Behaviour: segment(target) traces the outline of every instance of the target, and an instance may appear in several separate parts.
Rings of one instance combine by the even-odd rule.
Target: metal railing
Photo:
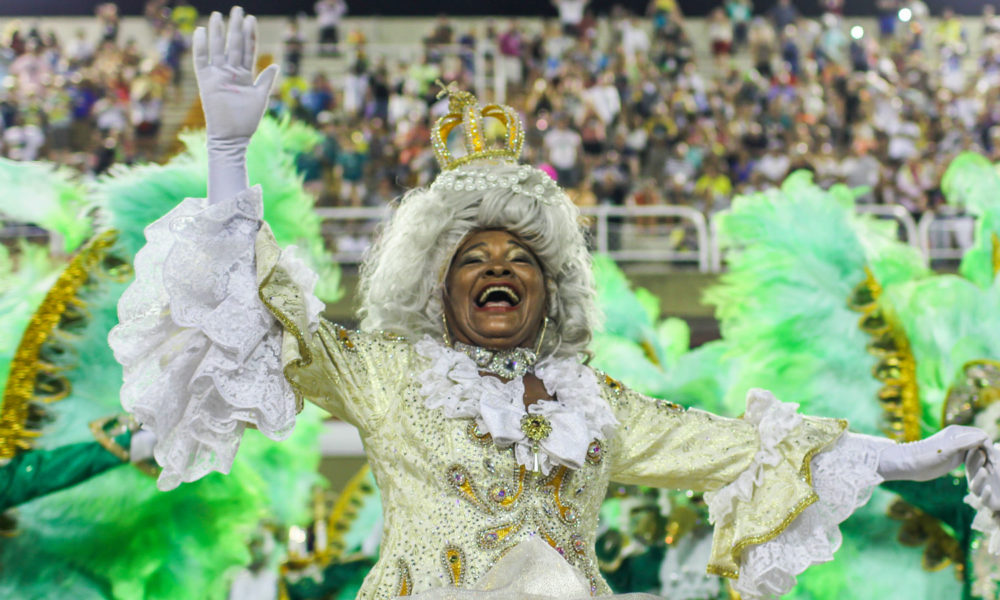
[[[655,206],[627,207],[603,206],[581,207],[581,214],[590,220],[595,250],[607,254],[617,261],[660,262],[675,264],[696,264],[700,272],[709,272],[711,268],[711,252],[707,221],[701,212],[687,206]],[[320,208],[315,210],[323,221],[324,236],[331,239],[337,247],[332,258],[342,264],[356,264],[361,262],[366,244],[377,225],[389,215],[388,208]],[[661,235],[643,235],[638,220],[677,219],[683,224],[671,228],[683,227],[693,233],[694,248],[690,249],[651,247],[665,238]],[[650,228],[658,232],[660,228],[655,225]]]
[[[922,215],[918,224],[918,240],[919,246],[929,261],[940,260],[959,260],[974,241],[975,219],[956,206],[944,205]]]
[[[580,207],[581,214],[589,220],[594,250],[622,262],[661,263],[676,265],[694,265],[703,273],[720,272],[724,269],[718,234],[718,219],[713,217],[709,222],[701,212],[691,207],[671,205],[653,206],[600,206]],[[954,207],[946,206],[924,214],[917,223],[903,206],[872,205],[858,205],[857,212],[896,221],[900,238],[917,249],[929,260],[959,260],[973,242],[975,222],[973,217]],[[386,207],[327,207],[314,209],[322,223],[322,234],[334,248],[331,259],[341,264],[359,264],[378,226],[389,217],[391,209]],[[33,225],[0,220],[0,241],[21,238],[48,238],[54,249],[61,241],[53,234]],[[683,229],[683,244],[667,244],[664,233],[674,232]],[[663,220],[677,221],[664,225]]]
[[[916,248],[922,250],[917,223],[909,212],[903,206],[895,205],[859,204],[855,207],[858,213],[871,215],[881,218],[897,221],[905,235],[903,241]]]
[[[858,213],[871,215],[880,218],[896,221],[899,225],[898,233],[903,233],[900,239],[925,254],[924,248],[920,242],[919,228],[912,216],[904,207],[897,205],[874,205],[858,204],[855,208]],[[711,271],[717,273],[723,271],[723,254],[719,239],[718,220],[714,214],[710,221],[710,238],[711,242],[710,253]]]

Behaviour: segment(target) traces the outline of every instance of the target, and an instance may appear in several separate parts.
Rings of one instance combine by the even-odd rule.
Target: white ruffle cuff
[[[768,598],[786,593],[795,585],[796,577],[811,565],[829,561],[842,542],[838,525],[868,501],[874,488],[883,481],[878,472],[879,445],[868,440],[866,436],[843,433],[831,447],[815,455],[811,461],[811,479],[813,490],[818,499],[799,513],[783,531],[771,540],[748,546],[741,556],[739,574],[732,587],[746,599]],[[731,483],[712,494],[706,494],[711,520],[718,527],[728,525],[735,516],[735,507],[740,503],[753,501],[754,491],[762,482],[768,471],[784,460],[779,445],[801,425],[803,417],[797,414],[798,404],[780,402],[766,390],[750,390],[744,419],[757,427],[761,442],[760,448],[749,468]]]
[[[121,399],[123,406],[158,437],[154,455],[163,470],[156,485],[165,491],[214,471],[229,473],[244,429],[251,424],[274,441],[288,438],[295,423],[296,399],[281,369],[282,328],[259,299],[254,250],[255,238],[262,222],[261,188],[253,187],[224,202],[211,205],[204,199],[188,199],[145,229],[147,243],[135,257],[136,278],[118,302],[119,325],[110,332],[109,342],[125,373]],[[309,298],[316,278],[305,266],[289,258],[286,269],[296,277]]]

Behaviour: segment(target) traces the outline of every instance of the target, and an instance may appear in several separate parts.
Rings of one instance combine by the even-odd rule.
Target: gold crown
[[[449,113],[437,120],[431,131],[432,146],[442,171],[452,169],[479,159],[500,160],[516,164],[520,157],[524,139],[524,132],[519,117],[514,109],[506,105],[491,104],[480,109],[476,97],[471,93],[460,90],[454,82],[446,86],[438,80],[438,84],[443,88],[438,97],[449,96]],[[483,129],[484,118],[495,118],[506,127],[506,142],[503,148],[488,148]],[[457,158],[452,155],[447,146],[448,137],[452,130],[459,125],[464,125],[466,155]]]

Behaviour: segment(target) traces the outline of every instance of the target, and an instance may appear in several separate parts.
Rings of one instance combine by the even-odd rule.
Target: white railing
[[[975,227],[975,219],[957,207],[945,205],[923,214],[918,224],[918,243],[924,254],[930,261],[939,260],[959,260],[973,243]]]
[[[633,207],[603,206],[581,207],[581,214],[591,220],[594,248],[618,261],[647,262],[658,262],[674,264],[696,264],[700,272],[711,272],[711,246],[706,219],[701,212],[687,206],[669,206]],[[315,210],[324,222],[324,236],[335,236],[334,243],[338,246],[332,258],[341,264],[356,264],[361,261],[366,244],[378,223],[388,216],[388,208],[320,208]],[[688,250],[643,246],[642,242],[662,241],[664,236],[642,234],[631,230],[639,219],[661,219],[665,218],[680,220],[687,231],[693,231],[694,249]],[[627,243],[616,244],[613,240],[624,242],[628,232]]]
[[[914,247],[926,255],[925,247],[921,243],[920,231],[917,223],[909,212],[904,207],[897,205],[870,205],[860,204],[855,207],[858,213],[872,215],[876,217],[896,221],[899,225],[899,232],[903,233],[901,240]],[[718,220],[714,214],[710,222],[710,238],[711,242],[710,253],[711,271],[717,273],[723,271],[723,255],[719,239]]]
[[[856,211],[861,214],[867,214],[882,218],[896,221],[905,233],[904,241],[918,249],[923,250],[920,241],[918,226],[912,215],[903,206],[895,205],[859,204],[856,207]]]
[[[443,56],[459,59],[469,56],[473,59],[473,89],[479,98],[490,98],[496,102],[504,102],[506,98],[507,77],[505,61],[497,59],[499,52],[496,45],[480,40],[473,48],[456,44],[433,46],[433,52]],[[364,50],[367,59],[381,58],[396,64],[406,65],[419,59],[422,54],[428,51],[426,46],[421,43],[383,43],[365,43]],[[344,54],[340,57],[319,56],[320,44],[313,42],[302,43],[303,54],[302,63],[316,70],[318,59],[324,67],[322,71],[330,76],[330,66],[339,62],[342,68],[348,66],[357,54],[357,50],[345,43],[337,45]],[[284,44],[275,43],[264,47],[279,63],[284,60],[285,54]],[[492,82],[487,79],[487,55],[494,55],[494,65],[492,69]],[[312,72],[308,70],[301,76],[308,78],[312,77]]]

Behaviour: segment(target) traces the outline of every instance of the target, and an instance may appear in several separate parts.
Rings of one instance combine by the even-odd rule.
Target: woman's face
[[[453,256],[445,281],[444,308],[450,334],[454,340],[476,346],[497,349],[534,346],[545,309],[545,279],[538,258],[520,238],[504,230],[484,230],[470,233]]]

